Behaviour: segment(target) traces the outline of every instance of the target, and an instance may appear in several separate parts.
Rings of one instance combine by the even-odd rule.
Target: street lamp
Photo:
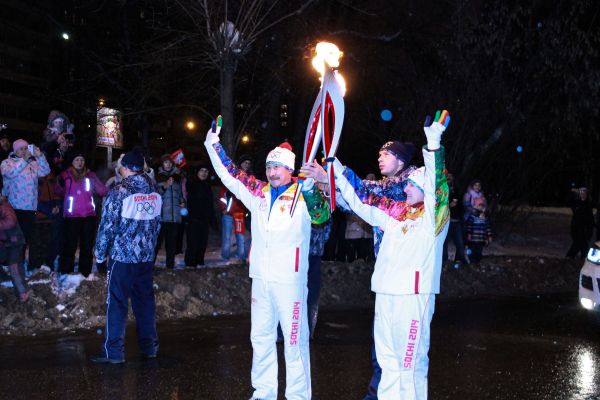
[[[241,141],[246,144],[247,143],[251,140],[250,139],[249,135],[244,135],[243,137],[242,135]]]
[[[98,104],[101,108],[102,107],[105,105],[105,99],[103,98],[99,98],[98,100]]]
[[[62,38],[65,40],[69,40],[70,39],[70,35],[66,32],[63,32],[62,34]]]
[[[196,126],[194,121],[190,120],[188,120],[185,125],[186,129],[188,129],[190,131],[194,130]]]

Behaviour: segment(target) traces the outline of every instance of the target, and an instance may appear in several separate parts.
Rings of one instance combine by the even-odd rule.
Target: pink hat
[[[13,151],[15,152],[20,149],[28,146],[28,142],[23,139],[19,139],[14,142],[13,143]]]

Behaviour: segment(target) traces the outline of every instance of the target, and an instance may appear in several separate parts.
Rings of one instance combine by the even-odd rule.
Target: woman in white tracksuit
[[[311,223],[320,224],[330,219],[328,206],[311,180],[306,180],[294,212],[290,211],[298,184],[293,181],[291,174],[294,169],[295,156],[286,142],[270,152],[266,161],[268,184],[260,181],[235,166],[219,144],[218,127],[215,133],[209,131],[205,144],[213,166],[222,183],[238,198],[251,213],[252,245],[249,256],[249,274],[252,279],[251,320],[251,340],[253,348],[253,356],[251,378],[254,391],[252,399],[277,399],[277,350],[276,345],[277,325],[280,324],[283,331],[286,366],[286,398],[297,400],[311,399],[308,320],[306,306],[308,261]]]
[[[405,191],[407,195],[407,202],[398,202],[383,198],[375,199],[374,206],[361,203],[350,184],[340,172],[344,169],[336,159],[336,183],[341,190],[343,196],[353,211],[371,225],[380,227],[385,231],[371,281],[371,288],[376,294],[375,317],[375,343],[378,360],[382,368],[382,378],[378,388],[378,399],[383,400],[392,399],[396,400],[427,399],[428,352],[430,340],[430,323],[434,312],[435,294],[439,293],[443,245],[448,229],[448,188],[444,171],[444,150],[440,145],[441,136],[445,128],[443,115],[438,122],[424,128],[429,144],[422,150],[425,166],[412,173]]]

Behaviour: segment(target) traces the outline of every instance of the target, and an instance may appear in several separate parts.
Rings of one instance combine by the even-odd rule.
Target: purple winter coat
[[[103,197],[107,195],[108,189],[99,179],[94,172],[88,171],[83,179],[76,180],[74,175],[73,168],[69,168],[60,174],[59,182],[56,186],[55,192],[60,195],[64,195],[63,217],[68,218],[78,218],[96,216],[96,207],[93,201],[93,194]]]

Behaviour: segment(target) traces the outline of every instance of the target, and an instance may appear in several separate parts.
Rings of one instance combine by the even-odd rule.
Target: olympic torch
[[[314,159],[321,143],[328,167],[328,181],[330,189],[330,206],[332,213],[336,206],[335,195],[335,185],[333,165],[333,161],[339,144],[345,111],[343,97],[346,90],[345,81],[338,70],[339,60],[343,54],[336,45],[326,42],[319,42],[316,47],[316,55],[312,61],[313,67],[320,73],[322,84],[312,109],[307,128],[302,163],[311,163]],[[295,194],[291,211],[293,214],[302,186],[302,181],[300,176],[298,188]]]

